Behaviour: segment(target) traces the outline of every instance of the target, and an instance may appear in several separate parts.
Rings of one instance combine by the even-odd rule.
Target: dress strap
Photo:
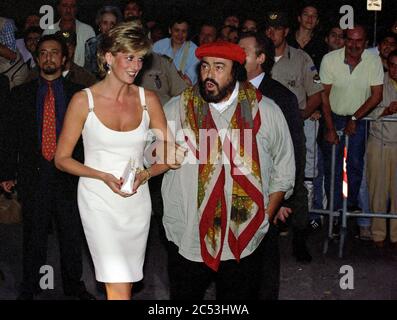
[[[145,96],[144,88],[142,87],[138,87],[139,91],[140,101],[142,108],[147,111]]]
[[[89,107],[89,112],[92,112],[94,108],[94,102],[92,93],[90,89],[88,88],[86,88],[82,90],[86,91],[88,97]]]

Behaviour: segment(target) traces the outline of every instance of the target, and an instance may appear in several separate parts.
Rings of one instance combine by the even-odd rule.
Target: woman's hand
[[[125,193],[120,190],[123,183],[124,182],[122,178],[118,179],[113,175],[108,173],[105,173],[102,179],[105,184],[115,193],[121,195],[119,196],[125,197],[125,198],[133,195],[133,193],[131,194]]]
[[[144,169],[146,170],[141,170],[135,174],[135,180],[133,186],[133,194],[137,193],[138,188],[143,184],[144,184],[149,180],[151,176],[150,169]]]

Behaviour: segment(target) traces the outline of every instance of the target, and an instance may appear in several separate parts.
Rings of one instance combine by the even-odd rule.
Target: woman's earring
[[[111,72],[111,66],[108,62],[106,65],[107,69],[107,74],[110,74]]]

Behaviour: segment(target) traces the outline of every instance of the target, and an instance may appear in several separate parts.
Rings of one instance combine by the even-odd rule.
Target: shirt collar
[[[40,76],[39,77],[39,82],[40,86],[47,85],[50,83],[51,83],[53,87],[61,82],[62,82],[62,77],[63,79],[62,74],[61,76],[54,80],[50,81],[47,80]]]
[[[258,89],[258,88],[260,85],[265,75],[265,73],[263,72],[261,73],[257,76],[254,78],[250,80],[250,83]]]
[[[224,112],[224,111],[230,107],[238,96],[239,88],[239,82],[236,82],[235,88],[234,89],[231,95],[227,101],[225,101],[217,103],[209,103],[210,107],[214,108],[216,110],[220,113]]]
[[[291,53],[290,46],[287,44],[283,54],[282,56],[278,56],[280,57],[278,61],[277,62],[284,58],[284,57],[290,59],[291,59]]]
[[[369,49],[364,49],[363,53],[361,55],[359,63],[360,63],[365,60],[367,59],[368,55],[368,54],[372,54],[367,50]],[[340,49],[342,54],[343,54],[344,63],[347,64],[346,47]]]
[[[395,90],[397,91],[397,81],[393,80],[389,75],[388,77]],[[388,73],[387,74],[388,76]]]

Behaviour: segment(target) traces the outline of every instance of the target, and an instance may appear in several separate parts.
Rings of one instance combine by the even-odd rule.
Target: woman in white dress
[[[96,279],[106,285],[107,299],[127,300],[131,299],[132,283],[141,280],[150,221],[151,209],[150,195],[146,181],[151,177],[162,173],[169,169],[179,167],[177,160],[183,159],[183,151],[167,138],[168,127],[160,102],[155,94],[133,85],[134,80],[142,65],[144,55],[150,50],[150,43],[140,26],[131,22],[119,24],[106,34],[99,49],[98,63],[104,79],[90,88],[76,94],[71,101],[67,111],[55,158],[56,165],[59,169],[81,177],[78,189],[78,203],[85,233],[95,268]],[[147,133],[149,129],[154,129],[158,140],[165,141],[162,145],[176,153],[176,160],[170,164],[163,161],[137,173],[131,194],[121,192],[123,170],[133,158],[137,167],[142,167]],[[72,152],[81,134],[83,138],[85,158],[84,164],[72,159]]]

